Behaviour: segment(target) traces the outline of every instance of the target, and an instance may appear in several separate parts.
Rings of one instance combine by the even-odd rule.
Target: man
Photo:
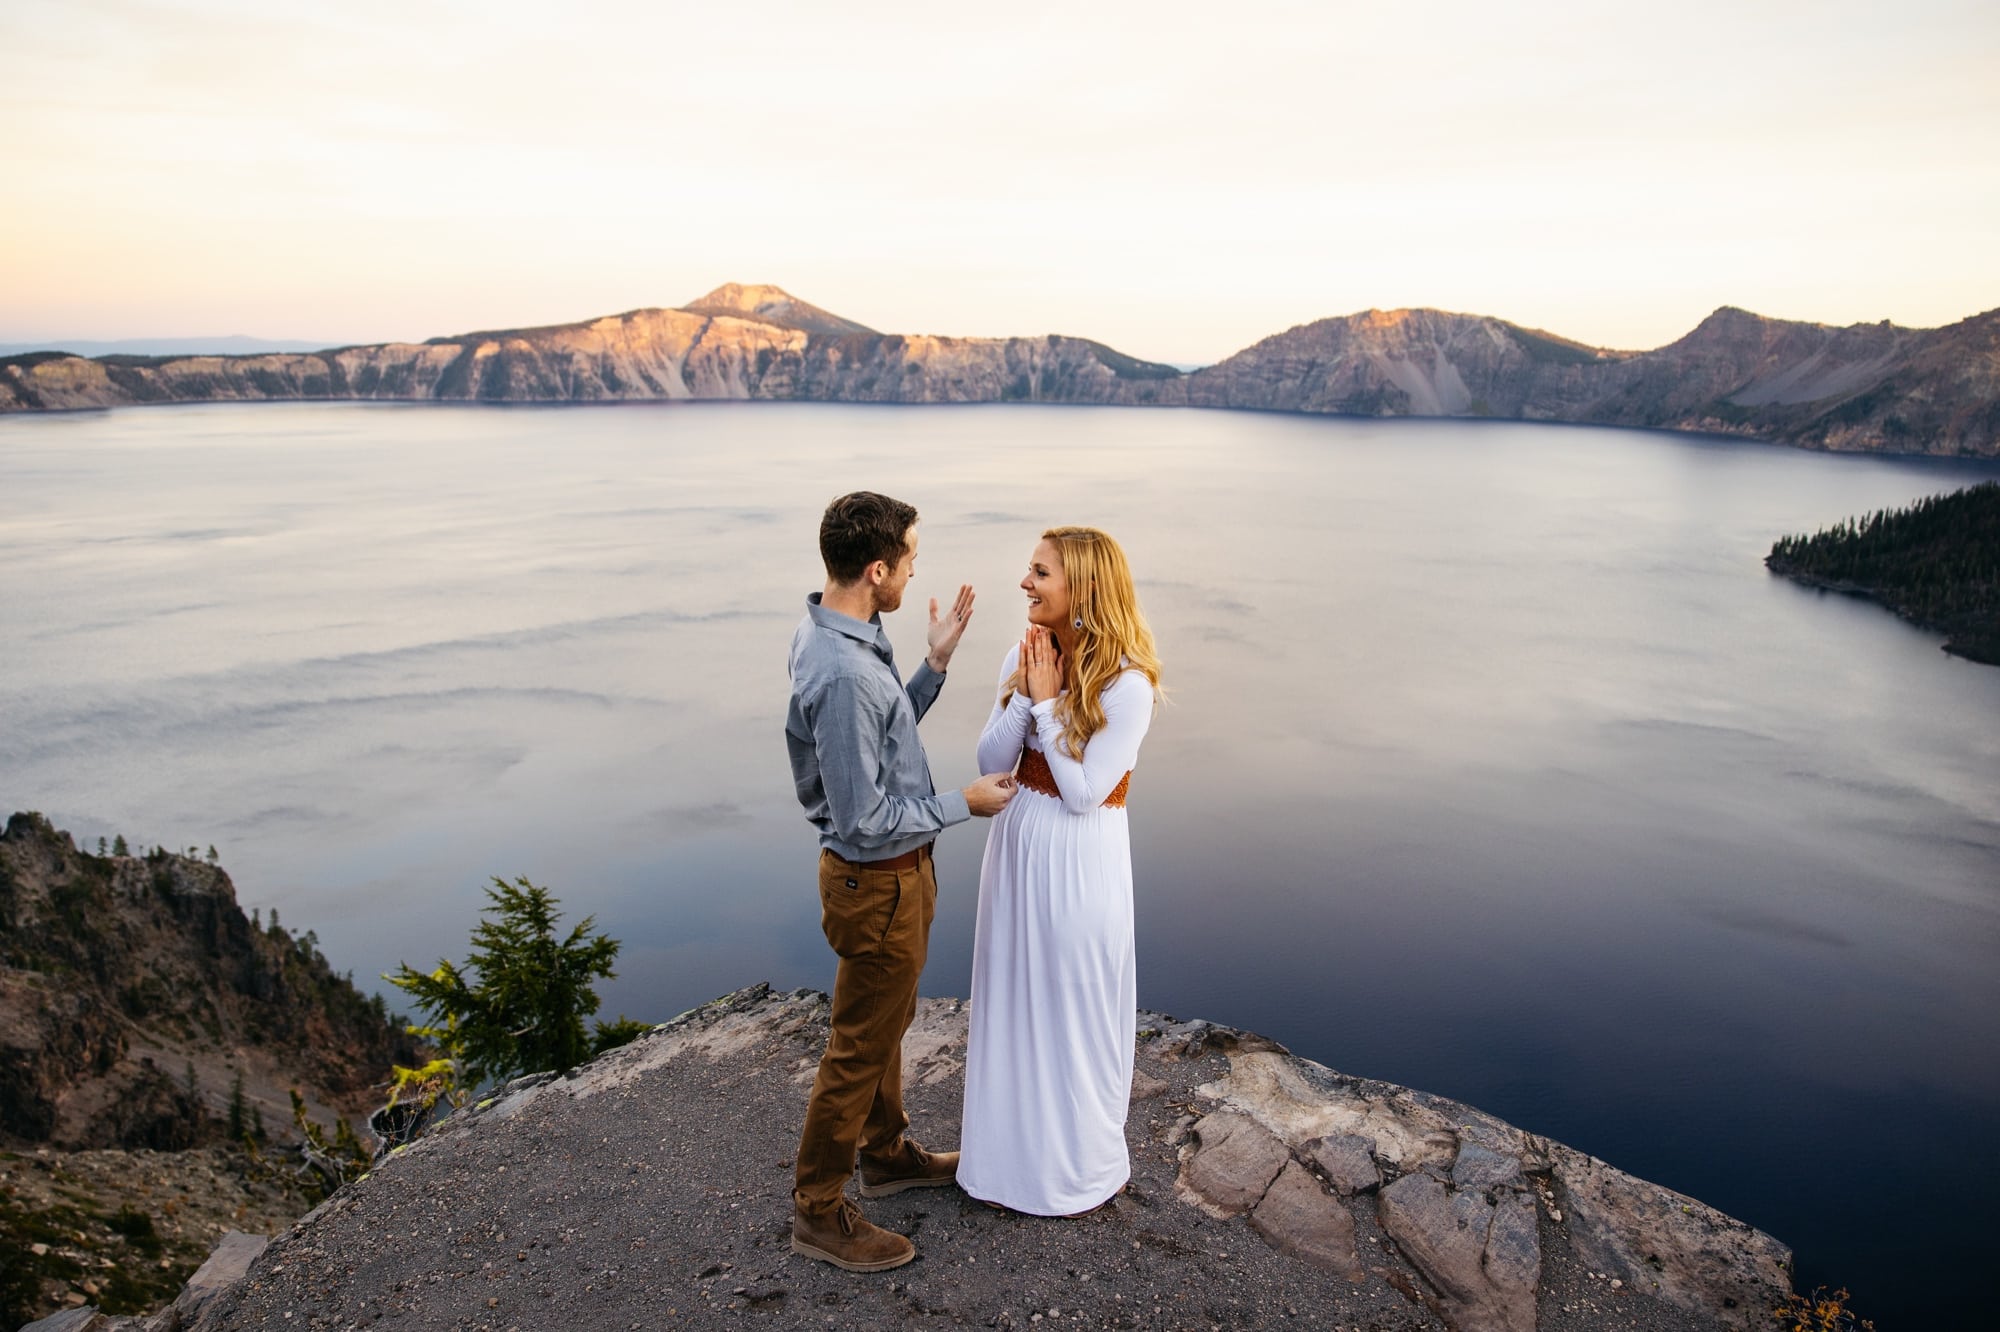
[[[962,790],[936,794],[916,726],[938,694],[973,607],[973,589],[962,585],[948,620],[931,598],[926,658],[904,685],[879,617],[900,607],[917,558],[916,509],[880,494],[857,492],[832,501],[823,518],[819,540],[827,577],[823,592],[813,594],[791,644],[787,744],[797,794],[820,839],[819,887],[824,933],[838,956],[828,1045],[814,1082],[796,1163],[792,1249],[852,1271],[880,1271],[900,1266],[916,1256],[910,1240],[869,1223],[844,1193],[859,1151],[862,1197],[954,1183],[958,1153],[930,1153],[908,1138],[901,1083],[901,1042],[913,1015],[937,893],[930,845],[943,827],[1004,809],[1015,788],[1011,775],[985,776]]]

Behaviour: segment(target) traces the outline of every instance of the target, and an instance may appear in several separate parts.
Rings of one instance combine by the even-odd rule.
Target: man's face
[[[904,538],[905,550],[903,557],[894,567],[889,569],[883,581],[876,586],[875,600],[878,612],[892,612],[900,608],[906,587],[913,575],[917,553],[918,537],[917,527],[913,525],[906,533]]]

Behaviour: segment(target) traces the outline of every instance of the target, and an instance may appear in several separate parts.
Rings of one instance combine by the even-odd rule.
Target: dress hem
[[[1026,1207],[1006,1202],[998,1198],[988,1198],[967,1187],[960,1180],[960,1188],[969,1196],[980,1202],[999,1206],[1007,1210],[1027,1215],[1052,1218],[1065,1218],[1078,1216],[1094,1211],[1119,1196],[1130,1182],[1131,1177],[1129,1172],[1107,1193],[1094,1202],[1061,1210],[1046,1210],[1036,1207]]]

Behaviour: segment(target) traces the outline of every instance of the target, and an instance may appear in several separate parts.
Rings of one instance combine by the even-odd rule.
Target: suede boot
[[[912,1188],[955,1185],[959,1152],[931,1153],[906,1137],[898,1155],[885,1159],[878,1159],[863,1155],[859,1162],[860,1181],[859,1192],[865,1198],[877,1198]]]
[[[843,1198],[833,1212],[812,1215],[795,1208],[791,1243],[792,1251],[854,1272],[874,1272],[900,1267],[915,1258],[915,1247],[907,1238],[871,1224],[852,1203]]]

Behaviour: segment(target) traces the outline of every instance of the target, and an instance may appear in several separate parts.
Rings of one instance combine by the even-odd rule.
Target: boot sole
[[[886,1196],[914,1188],[955,1186],[957,1182],[955,1176],[935,1178],[911,1178],[872,1185],[858,1181],[857,1190],[861,1197],[872,1199]]]
[[[914,1247],[903,1255],[870,1263],[862,1263],[842,1258],[833,1253],[808,1244],[793,1235],[790,1248],[795,1253],[829,1263],[845,1270],[863,1273],[875,1272],[893,1269],[909,1263],[916,1257]]]

